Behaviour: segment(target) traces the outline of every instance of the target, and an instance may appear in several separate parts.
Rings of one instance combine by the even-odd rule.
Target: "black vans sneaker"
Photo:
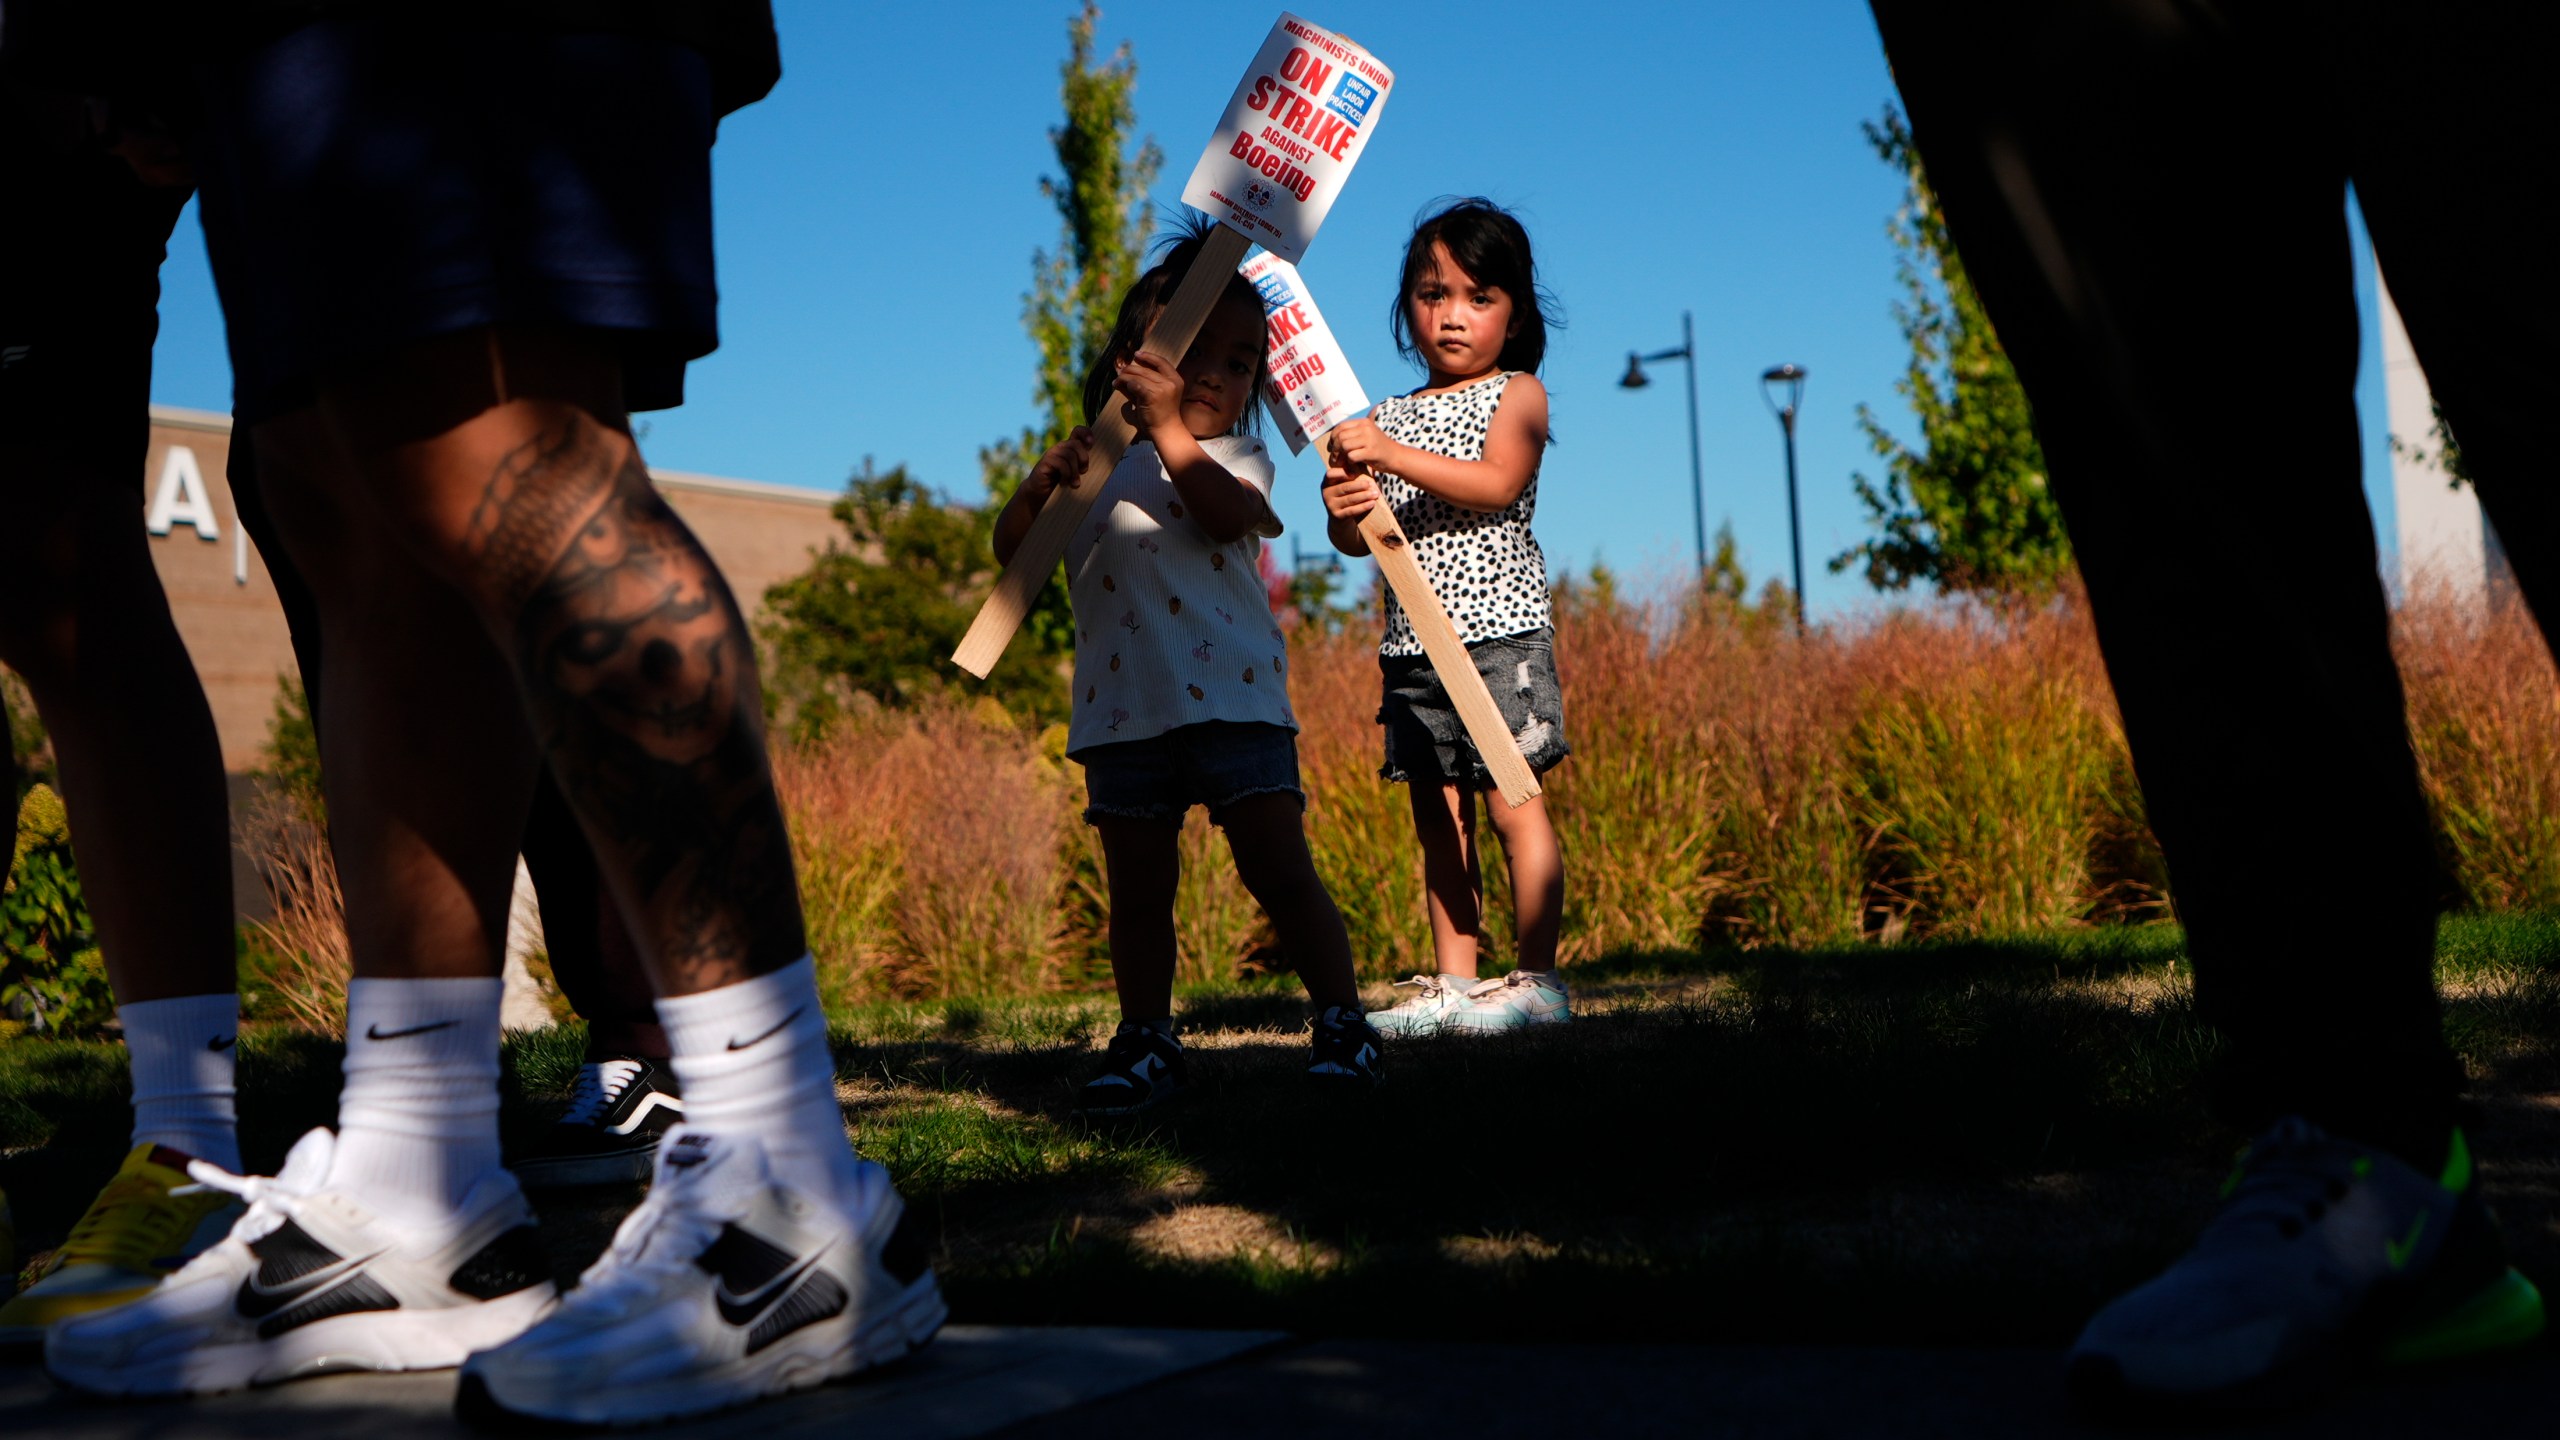
[[[625,1055],[581,1065],[568,1108],[532,1155],[519,1159],[510,1167],[527,1190],[645,1181],[650,1177],[661,1135],[683,1118],[683,1106],[662,1063]]]
[[[1333,1007],[1321,1013],[1313,1026],[1312,1061],[1307,1072],[1310,1078],[1330,1084],[1373,1086],[1384,1079],[1379,1062],[1382,1043],[1379,1033],[1359,1010],[1352,1007]]]
[[[1181,1044],[1173,1036],[1133,1022],[1123,1022],[1110,1041],[1100,1072],[1080,1089],[1074,1107],[1078,1114],[1095,1117],[1124,1116],[1144,1110],[1178,1092],[1187,1082],[1187,1068]]]

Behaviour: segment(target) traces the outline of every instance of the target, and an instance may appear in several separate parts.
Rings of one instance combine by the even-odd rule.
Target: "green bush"
[[[50,787],[39,785],[29,791],[18,812],[13,856],[4,890],[0,888],[0,1010],[13,1031],[37,1031],[60,1038],[101,1032],[114,1015],[114,1000],[73,859],[64,807]]]

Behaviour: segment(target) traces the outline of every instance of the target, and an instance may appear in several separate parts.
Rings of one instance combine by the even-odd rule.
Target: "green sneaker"
[[[2544,1305],[2535,1287],[2509,1265],[2497,1225],[2476,1193],[2466,1139],[2455,1130],[2443,1175],[2431,1180],[2390,1154],[2329,1135],[2300,1118],[2288,1118],[2253,1144],[2226,1186],[2223,1206],[2189,1252],[2158,1277],[2109,1304],[2092,1319],[2067,1356],[2066,1381],[2076,1399],[2093,1406],[2262,1404],[2302,1399],[2339,1384],[2372,1362],[2413,1363],[2476,1355],[2523,1345],[2544,1329]]]

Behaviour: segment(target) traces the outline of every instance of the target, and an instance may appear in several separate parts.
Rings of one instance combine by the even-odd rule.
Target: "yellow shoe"
[[[193,1184],[184,1171],[189,1158],[172,1148],[145,1143],[134,1148],[30,1286],[0,1308],[0,1346],[40,1343],[48,1326],[58,1320],[111,1308],[142,1296],[192,1256],[218,1242],[243,1211],[237,1201],[220,1192],[200,1189],[181,1195],[172,1191]]]

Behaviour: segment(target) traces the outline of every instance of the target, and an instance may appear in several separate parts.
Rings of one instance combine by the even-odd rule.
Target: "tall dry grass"
[[[2413,743],[2436,815],[2440,848],[2466,902],[2492,911],[2560,906],[2560,684],[2541,634],[2524,606],[2510,594],[2485,607],[2463,604],[2439,587],[2423,586],[2401,607],[2395,628],[2395,646],[2406,685]]]
[[[2165,914],[2165,888],[2090,625],[2075,602],[2005,612],[1946,606],[1812,627],[1720,602],[1662,611],[1580,594],[1559,602],[1558,652],[1575,755],[1546,780],[1570,875],[1561,949],[1567,963],[1623,951],[1898,941],[1909,936],[2025,932]],[[791,825],[811,937],[832,1001],[1038,992],[1095,985],[1108,973],[1107,903],[1100,847],[1080,820],[1083,784],[1058,732],[1034,733],[989,703],[849,718],[825,739],[776,751],[776,777]],[[2412,735],[2449,866],[2470,906],[2487,910],[2560,906],[2560,678],[2522,606],[2467,607],[2424,593],[2402,608],[2395,641],[2408,685]],[[1429,937],[1404,788],[1380,781],[1374,637],[1300,633],[1289,662],[1313,852],[1372,978],[1430,968]],[[278,914],[257,936],[277,957],[278,994],[299,1022],[324,1030],[340,1022],[347,962],[335,880],[320,832],[284,802],[271,802],[242,821]],[[1236,880],[1221,837],[1196,813],[1185,828],[1176,921],[1182,979],[1206,983],[1274,959],[1270,926]],[[1487,825],[1490,931],[1497,953],[1509,944],[1498,848]]]
[[[266,957],[262,976],[291,1023],[305,1030],[335,1035],[344,1029],[347,981],[352,975],[351,951],[345,925],[343,897],[325,829],[310,803],[279,790],[261,789],[237,820],[241,851],[251,859],[270,902],[270,918],[250,925],[251,939]]]

